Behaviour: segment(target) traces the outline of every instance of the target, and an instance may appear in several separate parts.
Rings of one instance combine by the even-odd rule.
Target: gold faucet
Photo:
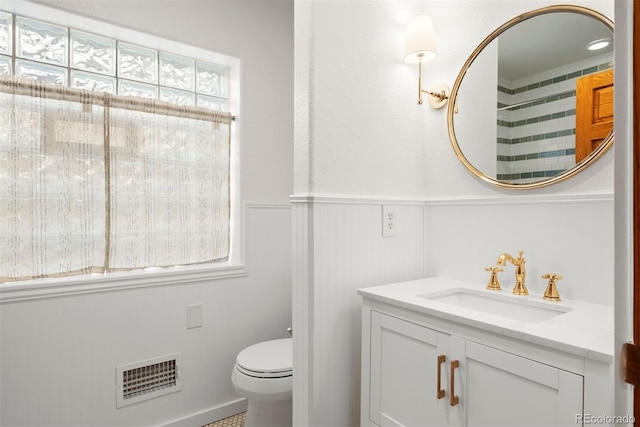
[[[491,275],[488,283],[485,289],[499,291],[501,290],[501,286],[498,279],[497,274],[498,272],[502,272],[503,270],[502,268],[495,266],[491,266],[493,267],[489,267],[485,268],[485,271],[490,272],[491,272]]]
[[[529,294],[525,284],[525,278],[526,274],[525,265],[525,260],[523,256],[523,251],[519,251],[519,255],[518,258],[515,258],[511,255],[507,253],[500,255],[497,261],[497,265],[504,266],[507,261],[511,262],[515,267],[516,283],[512,291],[513,294],[520,295],[527,295]]]
[[[562,301],[557,291],[556,282],[557,281],[562,279],[562,276],[554,273],[547,273],[542,276],[543,279],[547,279],[549,280],[547,288],[543,297],[543,299],[551,301]]]

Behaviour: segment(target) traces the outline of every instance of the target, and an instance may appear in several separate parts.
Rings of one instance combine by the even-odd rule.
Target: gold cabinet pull
[[[455,369],[459,367],[459,360],[452,360],[450,366],[451,371],[450,372],[450,387],[451,391],[450,398],[450,406],[456,406],[459,402],[459,397],[455,395]]]
[[[441,399],[445,397],[445,391],[441,386],[441,373],[442,365],[446,362],[446,358],[445,355],[439,355],[437,359],[437,399]]]

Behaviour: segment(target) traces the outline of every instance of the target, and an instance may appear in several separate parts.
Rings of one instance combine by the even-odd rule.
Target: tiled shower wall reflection
[[[612,67],[611,54],[601,56],[514,81],[499,80],[498,95],[498,179],[521,183],[525,183],[556,175],[562,171],[575,165],[575,150],[576,78],[608,69]],[[528,103],[516,108],[505,107],[536,99],[536,102]]]
[[[0,11],[0,75],[12,75],[39,80],[54,84],[115,94],[152,98],[182,105],[195,105],[221,111],[228,111],[228,71],[226,67],[170,53],[128,43],[122,41]]]

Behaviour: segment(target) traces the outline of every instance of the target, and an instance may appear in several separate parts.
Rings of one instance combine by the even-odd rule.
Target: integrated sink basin
[[[534,300],[532,296],[517,296],[509,294],[502,294],[490,291],[485,291],[463,288],[452,289],[419,295],[418,297],[462,308],[515,320],[534,323],[548,320],[573,310],[572,308],[560,305],[556,303]]]

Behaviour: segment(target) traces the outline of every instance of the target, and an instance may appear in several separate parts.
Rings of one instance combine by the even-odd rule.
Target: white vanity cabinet
[[[447,388],[447,383],[443,381],[443,363],[437,364],[448,352],[449,336],[424,327],[376,312],[372,312],[371,321],[371,344],[370,361],[371,365],[369,374],[370,388],[368,392],[370,406],[367,418],[377,425],[384,426],[441,426],[446,424],[446,408],[441,398],[437,398],[437,385]]]
[[[461,426],[469,425],[504,426],[526,425],[547,426],[579,425],[576,415],[583,413],[583,376],[429,328],[378,312],[371,311],[369,390],[369,421],[380,426]]]
[[[612,355],[597,352],[598,345],[582,348],[553,343],[545,334],[536,335],[538,329],[545,330],[542,323],[532,326],[521,323],[490,323],[491,316],[465,318],[454,312],[439,311],[439,306],[413,302],[419,300],[406,295],[396,300],[390,296],[395,294],[385,287],[360,289],[359,294],[363,296],[362,327],[361,426],[569,426],[584,425],[583,420],[591,416],[611,416],[613,409]],[[590,325],[582,325],[589,329],[563,331],[576,340],[603,333]],[[569,328],[570,323],[549,322],[549,328]],[[412,292],[418,287],[410,283],[405,289]],[[605,309],[605,315],[596,321],[608,318],[609,314]]]

